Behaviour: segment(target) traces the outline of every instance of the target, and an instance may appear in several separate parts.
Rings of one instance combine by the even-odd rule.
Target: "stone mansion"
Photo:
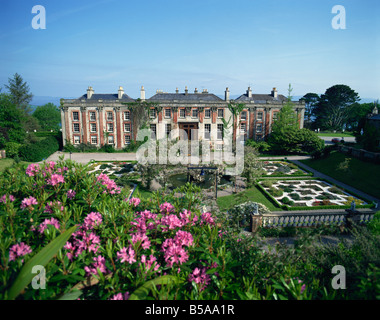
[[[200,93],[196,88],[192,94],[185,88],[184,92],[179,92],[178,87],[174,93],[168,93],[157,90],[156,94],[146,100],[144,87],[141,87],[140,101],[153,102],[149,115],[149,123],[152,134],[156,139],[162,139],[171,134],[171,138],[182,138],[180,132],[186,132],[189,139],[196,139],[209,140],[213,148],[220,151],[223,147],[223,118],[228,122],[232,116],[228,108],[229,103],[242,103],[246,106],[239,116],[237,134],[244,134],[245,139],[265,140],[270,133],[272,124],[276,120],[278,112],[288,99],[284,96],[279,94],[274,87],[270,94],[254,94],[250,88],[236,99],[230,101],[230,92],[226,87],[224,100],[204,89]],[[121,86],[116,94],[98,94],[94,92],[93,87],[88,87],[87,93],[76,99],[61,99],[61,114],[63,138],[64,143],[69,142],[74,145],[82,143],[89,143],[98,147],[111,143],[117,149],[122,149],[132,141],[136,140],[132,119],[133,107],[129,103],[137,101],[126,94]],[[293,101],[300,128],[303,127],[305,107],[304,101]]]

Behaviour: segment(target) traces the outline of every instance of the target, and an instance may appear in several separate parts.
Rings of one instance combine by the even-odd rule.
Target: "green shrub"
[[[269,180],[263,180],[261,183],[262,186],[267,188],[271,188],[273,184],[273,181]]]
[[[47,158],[59,149],[59,144],[56,138],[52,136],[42,140],[35,143],[21,146],[19,150],[19,155],[21,160],[29,162],[37,162]]]
[[[14,142],[7,142],[5,145],[6,156],[9,158],[16,158],[14,157],[18,156],[19,150],[21,146],[21,144]]]
[[[272,196],[277,197],[281,197],[283,195],[283,191],[280,189],[274,188],[276,187],[272,187],[268,189],[268,191]]]

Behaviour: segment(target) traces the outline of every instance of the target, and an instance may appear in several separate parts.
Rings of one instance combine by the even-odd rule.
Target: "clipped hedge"
[[[52,136],[50,136],[45,139],[32,144],[27,144],[22,146],[19,150],[19,155],[21,160],[29,162],[37,162],[47,158],[55,152],[59,150],[59,144],[56,138]]]

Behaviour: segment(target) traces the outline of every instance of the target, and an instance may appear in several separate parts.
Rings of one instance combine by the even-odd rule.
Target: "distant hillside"
[[[31,102],[31,106],[33,110],[38,106],[40,106],[44,105],[48,103],[52,103],[58,107],[60,106],[60,100],[61,98],[68,99],[73,99],[70,97],[59,97],[41,96],[34,96]]]

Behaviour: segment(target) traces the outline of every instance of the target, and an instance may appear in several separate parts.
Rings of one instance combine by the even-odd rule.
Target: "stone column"
[[[71,142],[70,125],[70,118],[68,113],[69,107],[65,106],[62,106],[61,109],[61,117],[63,133],[62,137],[63,139],[63,145],[67,144],[66,143],[66,139],[69,142]]]
[[[97,107],[98,113],[98,117],[99,135],[99,140],[100,146],[104,145],[104,111],[104,107],[103,106],[99,106]]]
[[[265,110],[265,141],[266,139],[270,132],[269,133],[270,129],[270,108],[266,107]]]
[[[87,123],[86,108],[85,106],[81,106],[80,108],[82,121],[82,143],[87,143],[88,141],[88,133],[87,135],[88,128]]]
[[[116,122],[116,127],[115,134],[116,132],[115,148],[117,149],[121,149],[122,147],[122,134],[121,117],[120,106],[114,108],[115,112]]]

